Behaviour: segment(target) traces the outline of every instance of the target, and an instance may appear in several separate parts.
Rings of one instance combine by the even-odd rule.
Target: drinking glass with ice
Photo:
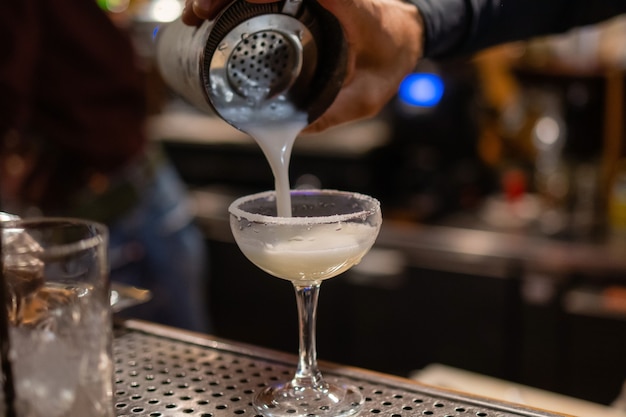
[[[16,415],[22,417],[110,417],[114,416],[112,394],[113,375],[111,311],[109,297],[107,252],[108,232],[104,225],[76,219],[43,218],[26,220],[11,220],[0,222],[3,267],[1,283],[5,307],[2,334],[9,337],[2,342],[8,347],[2,358],[2,383],[0,393],[0,415]]]

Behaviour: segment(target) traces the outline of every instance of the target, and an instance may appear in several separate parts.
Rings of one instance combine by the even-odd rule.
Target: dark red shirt
[[[97,177],[111,174],[137,156],[145,146],[144,123],[146,112],[143,75],[137,68],[132,44],[126,33],[117,28],[93,0],[18,0],[0,2],[0,147],[2,195],[4,200],[16,199],[42,206],[61,207],[69,201],[72,193]]]

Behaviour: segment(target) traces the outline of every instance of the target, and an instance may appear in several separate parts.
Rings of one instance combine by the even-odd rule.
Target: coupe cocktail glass
[[[340,274],[359,262],[375,242],[382,222],[380,204],[376,199],[362,194],[332,190],[291,190],[292,217],[277,217],[276,192],[270,191],[239,198],[229,206],[230,224],[235,239],[240,249],[247,258],[262,270],[272,275],[293,282],[296,294],[299,320],[299,357],[296,371],[292,380],[268,386],[256,395],[254,405],[258,411],[269,417],[324,416],[347,416],[357,413],[363,405],[363,397],[358,388],[348,385],[330,383],[324,379],[318,367],[315,337],[316,311],[319,290],[322,281]]]

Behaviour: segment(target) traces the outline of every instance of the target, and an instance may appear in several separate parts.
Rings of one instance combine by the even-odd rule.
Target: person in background
[[[348,44],[349,66],[344,86],[335,101],[323,115],[306,129],[305,133],[319,132],[340,124],[374,116],[394,97],[401,82],[423,58],[442,59],[467,55],[497,44],[543,35],[561,33],[575,27],[594,24],[626,12],[626,2],[611,0],[470,0],[316,0],[337,17],[343,27]],[[213,19],[231,0],[186,0],[182,18],[188,25],[197,25],[205,19]],[[269,3],[277,0],[247,0],[254,3]]]
[[[147,104],[143,76],[136,66],[136,57],[130,40],[93,1],[18,0],[0,2],[0,194],[3,210],[25,217],[36,215],[77,217],[99,221],[107,225],[110,231],[111,280],[151,290],[152,298],[148,303],[126,310],[124,315],[187,329],[206,332],[211,331],[207,293],[207,256],[205,242],[188,206],[186,190],[177,173],[161,152],[147,141],[144,126],[147,114]]]

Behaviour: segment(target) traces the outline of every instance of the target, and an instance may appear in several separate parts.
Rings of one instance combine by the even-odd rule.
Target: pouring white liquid
[[[242,130],[249,134],[259,145],[268,161],[275,179],[275,186],[277,201],[277,213],[279,217],[292,217],[291,204],[289,174],[289,166],[291,154],[294,142],[298,135],[308,123],[306,113],[296,113],[293,120],[277,123],[258,124],[242,126]]]

